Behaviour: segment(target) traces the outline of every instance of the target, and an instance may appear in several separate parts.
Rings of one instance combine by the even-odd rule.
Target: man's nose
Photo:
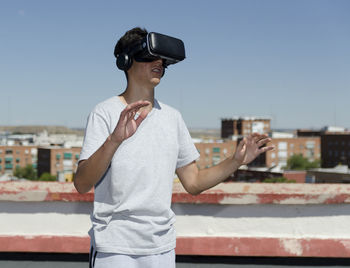
[[[159,58],[157,60],[156,58],[156,63],[163,64],[163,59]]]

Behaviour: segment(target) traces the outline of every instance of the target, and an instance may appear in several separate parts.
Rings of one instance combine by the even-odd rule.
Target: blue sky
[[[244,116],[268,116],[272,118],[272,128],[318,128],[328,125],[350,126],[350,1],[299,0],[281,1],[235,1],[231,0],[211,1],[79,1],[0,1],[0,91],[0,125],[65,125],[71,127],[84,127],[88,113],[98,102],[122,92],[126,86],[124,74],[116,68],[113,53],[115,43],[127,30],[135,26],[141,26],[149,30],[177,37],[184,40],[187,58],[182,62],[169,67],[161,83],[156,89],[156,98],[180,110],[189,128],[201,127],[219,128],[221,117]]]

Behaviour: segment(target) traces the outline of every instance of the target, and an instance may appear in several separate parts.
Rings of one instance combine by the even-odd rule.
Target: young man
[[[242,165],[249,163],[262,153],[272,149],[272,147],[262,147],[271,140],[266,135],[254,134],[243,139],[238,146],[234,155],[213,168],[198,170],[195,161],[199,156],[183,120],[178,111],[158,101],[154,96],[154,88],[159,84],[164,72],[164,60],[155,57],[153,61],[146,61],[133,56],[130,66],[125,69],[127,80],[127,89],[122,93],[98,104],[89,115],[83,146],[74,183],[78,192],[85,193],[95,186],[94,210],[91,216],[92,226],[90,232],[92,249],[90,256],[91,267],[153,267],[175,267],[175,247],[176,237],[174,227],[175,216],[171,209],[171,201],[174,172],[176,173],[185,189],[191,194],[197,194],[216,185],[225,179]],[[147,31],[139,28],[129,30],[118,42],[114,51],[117,56],[128,51],[147,35]]]

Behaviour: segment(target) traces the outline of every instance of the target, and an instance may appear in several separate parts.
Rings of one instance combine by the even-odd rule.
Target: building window
[[[56,154],[56,160],[60,160],[61,156],[61,154]]]
[[[0,157],[0,163],[2,163],[2,159]],[[350,151],[349,152],[350,154]]]
[[[12,163],[12,159],[13,161],[12,157],[9,157],[5,158],[5,163],[7,164]]]
[[[20,158],[16,158],[16,163],[19,163],[20,162]]]
[[[279,151],[278,154],[278,158],[281,159],[286,159],[287,157],[287,152],[285,151]]]
[[[308,150],[306,153],[306,157],[309,158],[313,158],[314,154],[314,151],[312,150]]]
[[[63,155],[64,159],[68,160],[66,159],[72,159],[72,153],[69,153],[68,152],[64,153],[64,157]]]
[[[212,163],[213,165],[217,165],[220,161],[220,156],[216,155],[215,154],[212,158]]]
[[[281,150],[287,150],[287,142],[279,142],[278,145],[278,149]]]
[[[315,141],[307,141],[306,144],[306,148],[310,149],[314,149],[315,147]]]
[[[16,154],[20,154],[20,150],[19,152],[17,149]]]
[[[13,154],[13,151],[11,149],[7,149],[5,153],[8,154]]]
[[[285,160],[281,160],[277,163],[281,166],[283,166],[281,167],[287,166],[287,161]]]
[[[218,147],[213,147],[213,153],[220,153],[220,148]]]
[[[32,166],[35,170],[37,168],[37,164],[35,163],[33,163]]]
[[[0,165],[0,172],[2,169],[2,165]]]
[[[13,165],[11,163],[7,163],[6,165],[5,163],[5,169],[13,169]]]

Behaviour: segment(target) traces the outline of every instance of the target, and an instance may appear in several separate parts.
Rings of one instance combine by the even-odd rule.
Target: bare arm
[[[187,165],[176,170],[178,176],[185,189],[191,194],[196,195],[207,189],[211,188],[225,180],[230,175],[238,169],[242,165],[252,162],[256,157],[262,153],[273,149],[275,147],[269,146],[259,148],[272,140],[265,135],[262,135],[255,133],[242,140],[237,147],[235,154],[223,161],[218,165],[207,169],[199,170],[194,162]]]
[[[100,148],[86,160],[79,161],[79,163],[74,181],[74,185],[79,193],[85,193],[91,190],[91,189],[101,178],[106,171],[114,154],[122,142],[134,134],[141,123],[146,117],[148,113],[146,110],[142,111],[136,120],[134,118],[139,109],[150,104],[148,101],[139,101],[128,105],[121,113],[116,127],[111,135],[106,140]]]

